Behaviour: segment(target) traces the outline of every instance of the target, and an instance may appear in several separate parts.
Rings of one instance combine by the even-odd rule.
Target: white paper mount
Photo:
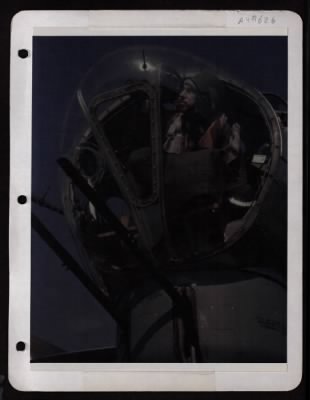
[[[10,227],[10,303],[9,326],[9,380],[16,389],[24,391],[237,391],[284,391],[293,389],[299,384],[302,374],[302,21],[298,15],[288,11],[91,11],[25,11],[17,14],[12,20],[10,105],[11,139]],[[288,158],[289,162],[288,175],[288,330],[287,363],[283,364],[79,364],[30,364],[30,210],[30,204],[21,205],[16,201],[19,195],[31,196],[31,179],[32,41],[34,35],[51,36],[151,36],[232,35],[261,36],[288,35]],[[27,49],[30,56],[24,59],[17,56],[20,49]],[[25,351],[16,351],[16,343],[25,342]]]

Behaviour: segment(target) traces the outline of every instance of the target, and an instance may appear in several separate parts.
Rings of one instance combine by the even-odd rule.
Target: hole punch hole
[[[21,341],[20,341],[18,342],[17,342],[16,346],[16,350],[19,351],[24,351],[26,347],[25,343]]]
[[[23,59],[28,57],[29,53],[28,50],[24,49],[20,49],[19,51],[18,49],[18,56]]]
[[[25,204],[27,201],[27,197],[25,195],[22,195],[18,196],[17,200],[19,204]]]

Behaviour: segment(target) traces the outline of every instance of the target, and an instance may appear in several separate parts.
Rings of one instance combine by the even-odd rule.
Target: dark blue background
[[[246,82],[264,92],[273,93],[287,99],[287,37],[112,37],[35,37],[33,44],[33,93],[32,194],[38,197],[42,196],[48,191],[46,200],[61,208],[60,173],[55,160],[61,155],[64,119],[74,92],[87,71],[109,52],[129,46],[138,46],[155,45],[191,53],[224,70],[236,78]],[[59,260],[34,231],[32,237],[32,253],[31,322],[32,334],[61,348],[70,351],[94,347],[102,347],[114,343],[115,326],[109,317],[96,302],[70,273],[64,270]],[[64,217],[33,204],[33,208],[36,213],[60,241],[74,254],[81,264],[86,263],[76,247]]]

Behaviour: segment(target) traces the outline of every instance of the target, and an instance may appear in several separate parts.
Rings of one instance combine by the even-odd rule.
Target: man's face
[[[185,80],[181,92],[180,92],[176,103],[177,109],[178,111],[185,112],[189,110],[194,107],[195,104],[197,99],[197,91],[193,83],[189,80]]]

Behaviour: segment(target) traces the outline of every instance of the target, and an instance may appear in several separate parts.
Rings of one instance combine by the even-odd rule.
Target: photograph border
[[[291,390],[297,386],[302,376],[302,160],[302,21],[298,15],[290,11],[194,11],[26,11],[16,14],[12,22],[10,100],[11,145],[10,220],[10,288],[9,311],[9,381],[17,390],[37,391],[229,391],[233,390],[252,391],[261,390],[268,391]],[[32,37],[39,36],[130,36],[226,35],[246,36],[287,35],[288,39],[288,248],[288,274],[287,363],[276,364],[270,363],[233,364],[221,363],[187,364],[30,364],[30,294],[31,258],[30,254],[31,220],[31,203],[19,204],[16,199],[22,194],[31,199],[31,177],[32,43]],[[24,59],[17,56],[20,49],[27,49],[30,55]],[[268,25],[256,22],[265,16],[274,21]],[[25,342],[25,351],[16,351],[16,342]],[[258,17],[254,22],[253,15]]]

